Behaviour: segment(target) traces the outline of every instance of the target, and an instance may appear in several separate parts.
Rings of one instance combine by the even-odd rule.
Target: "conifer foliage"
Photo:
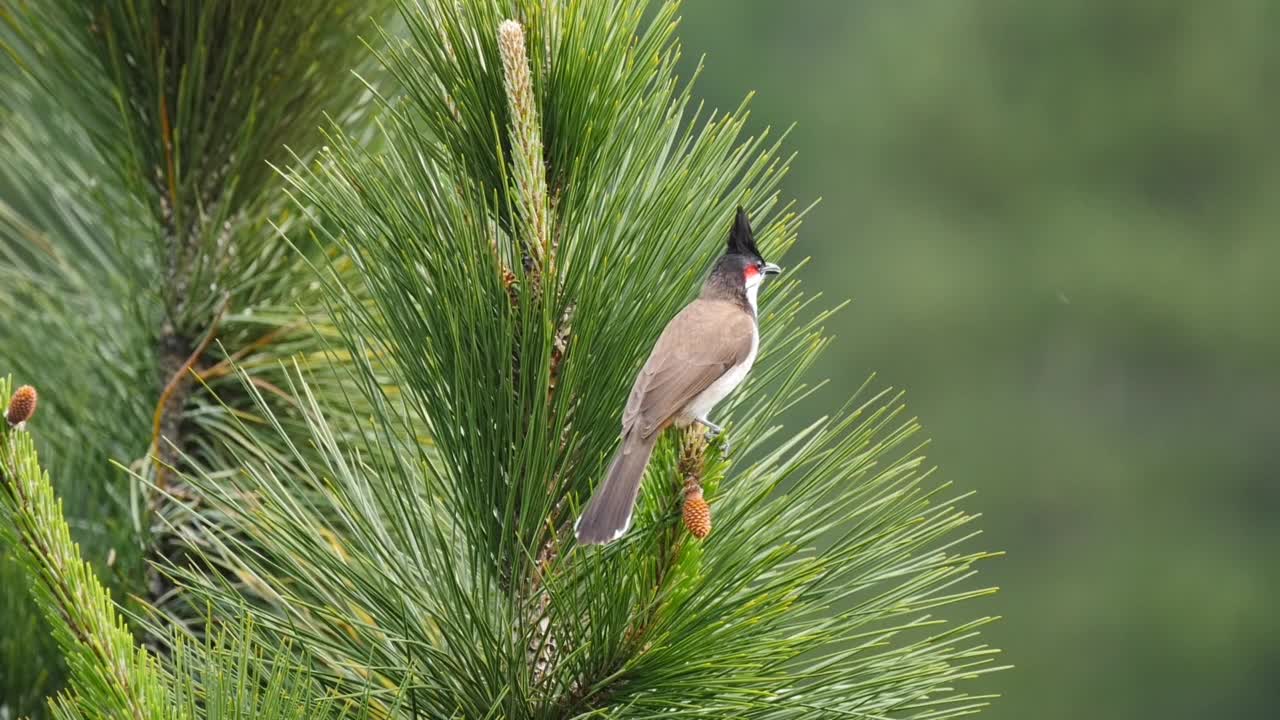
[[[280,360],[326,351],[314,328],[325,324],[308,259],[325,249],[306,242],[305,230],[268,161],[289,158],[284,142],[303,149],[317,146],[326,112],[339,123],[351,120],[368,107],[368,91],[350,72],[367,64],[368,53],[357,34],[386,3],[135,0],[16,0],[0,7],[0,284],[0,366],[48,392],[40,401],[41,431],[35,434],[58,482],[75,536],[121,599],[133,595],[180,614],[183,603],[168,582],[144,563],[182,554],[174,516],[180,506],[199,507],[177,474],[195,464],[217,473],[232,470],[228,447],[255,443],[226,420],[250,404],[232,368],[253,368],[256,387],[278,389]],[[34,713],[60,684],[64,668],[5,544],[0,548],[0,710]],[[112,463],[131,467],[149,482],[137,483]],[[269,391],[275,406],[286,410],[292,401]]]
[[[390,23],[366,24],[370,51],[359,53],[349,25],[380,10],[341,3],[129,3],[96,14],[64,0],[22,17],[15,57],[47,57],[58,72],[23,71],[31,95],[12,114],[19,126],[45,98],[73,87],[102,93],[93,112],[58,118],[71,143],[56,162],[80,175],[3,178],[29,195],[3,216],[2,272],[17,276],[42,250],[21,229],[38,227],[57,251],[39,267],[50,279],[85,287],[84,267],[101,256],[118,270],[106,282],[135,294],[110,306],[134,334],[98,350],[136,361],[109,388],[130,400],[131,421],[66,464],[153,457],[101,485],[131,488],[154,501],[132,508],[181,552],[149,553],[156,592],[131,631],[73,548],[26,433],[5,435],[7,537],[71,670],[71,688],[53,706],[63,716],[108,701],[136,718],[164,712],[208,718],[267,698],[280,717],[342,711],[386,717],[953,717],[986,704],[955,683],[995,669],[976,632],[988,618],[945,624],[933,610],[989,592],[965,582],[984,553],[962,548],[970,521],[928,472],[896,394],[869,393],[798,430],[781,427],[780,415],[816,389],[804,376],[825,344],[822,312],[791,278],[768,287],[760,298],[761,358],[746,385],[720,410],[734,451],[691,432],[664,436],[650,465],[632,533],[605,548],[576,546],[570,527],[616,446],[620,411],[632,378],[662,326],[690,297],[723,244],[736,205],[747,207],[767,257],[792,256],[802,213],[778,196],[788,162],[769,133],[746,136],[747,112],[705,113],[676,73],[678,4],[630,0],[403,0]],[[69,371],[21,363],[19,336],[4,336],[0,357],[41,388],[41,417]],[[66,211],[31,199],[39,183],[59,193],[100,172],[104,188]],[[44,298],[32,327],[54,326],[70,308],[51,285],[23,291]],[[92,619],[79,625],[60,594],[71,582],[93,589]],[[51,448],[78,415],[104,412],[69,400],[48,422]],[[129,231],[87,232],[112,207],[131,208]],[[362,86],[332,71],[376,59]],[[135,298],[149,272],[165,279],[152,302]],[[303,131],[329,112],[322,141]],[[108,645],[134,660],[120,664],[96,651]],[[0,289],[8,310],[28,297]],[[48,129],[28,127],[27,136],[50,142]]]

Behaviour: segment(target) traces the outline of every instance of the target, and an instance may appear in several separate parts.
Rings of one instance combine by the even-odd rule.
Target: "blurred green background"
[[[697,91],[713,107],[729,108],[754,89],[754,129],[798,123],[788,144],[799,153],[787,190],[800,199],[824,198],[802,229],[800,255],[813,255],[807,286],[855,302],[830,328],[840,337],[820,370],[847,396],[874,370],[880,383],[909,389],[908,400],[934,440],[929,453],[946,478],[980,494],[966,506],[984,511],[982,547],[1008,550],[1007,558],[984,564],[983,580],[1003,587],[981,610],[1006,617],[985,634],[1017,668],[985,681],[1003,695],[987,718],[1280,718],[1280,438],[1275,406],[1280,398],[1280,285],[1273,279],[1280,268],[1280,2],[1171,0],[836,0],[692,2],[685,5],[682,32],[690,71],[703,51],[708,61]],[[833,408],[831,396],[812,402],[807,415]]]

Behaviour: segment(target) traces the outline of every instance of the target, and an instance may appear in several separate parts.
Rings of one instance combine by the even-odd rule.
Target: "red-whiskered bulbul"
[[[757,249],[747,214],[739,207],[723,255],[718,259],[695,299],[670,321],[658,339],[634,383],[622,417],[621,446],[614,457],[604,482],[597,488],[575,526],[577,541],[586,544],[604,544],[620,538],[629,528],[643,473],[660,433],[669,426],[683,427],[695,422],[705,426],[713,438],[722,429],[707,417],[711,410],[743,381],[757,356],[759,341],[756,295],[766,276],[781,272],[779,266],[765,262]]]

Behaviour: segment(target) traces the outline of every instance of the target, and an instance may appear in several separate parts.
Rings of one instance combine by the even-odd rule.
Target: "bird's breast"
[[[685,424],[706,416],[714,407],[740,385],[752,367],[757,355],[759,344],[759,335],[758,328],[753,328],[750,351],[742,362],[730,368],[719,378],[693,399],[682,414],[679,424]]]

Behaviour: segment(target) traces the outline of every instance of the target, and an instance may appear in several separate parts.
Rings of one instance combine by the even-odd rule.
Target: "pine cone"
[[[711,516],[709,506],[703,496],[703,492],[700,486],[695,485],[686,491],[683,506],[683,522],[690,534],[699,539],[705,538],[711,530]]]
[[[18,388],[14,393],[11,399],[5,416],[8,423],[11,427],[17,427],[22,425],[34,415],[37,402],[37,392],[31,385],[25,385]]]

